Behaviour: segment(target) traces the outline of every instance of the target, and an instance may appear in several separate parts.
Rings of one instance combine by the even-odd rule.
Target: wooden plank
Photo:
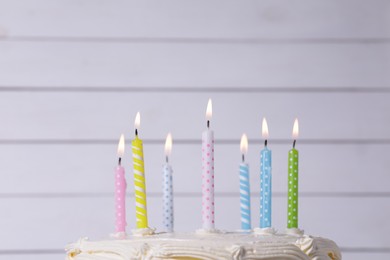
[[[0,72],[1,70],[0,86],[67,86],[71,87],[86,86],[138,86],[189,87],[196,86],[205,87],[209,86],[232,87],[303,87],[351,87],[381,87],[390,85],[388,54],[390,50],[390,45],[334,44],[258,45],[235,44],[231,45],[213,44],[196,44],[166,43],[162,44],[144,43],[92,43],[34,42],[26,44],[25,42],[0,42]]]
[[[169,0],[163,4],[157,1],[116,1],[102,0],[98,2],[91,0],[86,0],[81,3],[77,0],[52,2],[47,0],[23,1],[11,1],[1,0],[0,5],[1,26],[5,35],[14,36],[107,37],[143,37],[223,38],[360,38],[367,38],[390,37],[387,17],[390,6],[386,0],[367,1],[363,0],[331,1],[326,0],[316,1],[291,1],[253,0],[242,3],[230,0],[206,1],[189,1]]]
[[[213,118],[211,124],[217,140],[226,139],[239,141],[243,131],[247,133],[250,140],[261,138],[261,121],[263,116],[267,117],[270,130],[270,143],[275,139],[290,139],[294,117],[298,117],[300,121],[300,139],[333,140],[353,140],[359,141],[363,139],[387,140],[390,136],[390,115],[384,112],[390,110],[389,93],[356,94],[344,93],[321,94],[317,93],[253,93],[249,95],[244,93],[101,93],[4,93],[0,94],[0,117],[3,123],[0,132],[1,139],[93,139],[116,140],[123,131],[128,139],[133,138],[133,126],[136,112],[141,111],[141,123],[140,136],[146,140],[151,139],[164,140],[168,131],[172,132],[174,140],[187,139],[200,140],[201,132],[206,128],[205,111],[208,98],[213,98]]]
[[[4,197],[27,196],[33,195],[38,196],[94,196],[108,196],[113,190],[113,170],[117,162],[116,153],[116,144],[110,145],[37,145],[25,146],[3,145],[0,154],[1,159],[0,170],[4,175],[0,184],[0,195]],[[388,185],[390,178],[387,170],[390,166],[387,153],[388,145],[365,145],[363,148],[359,145],[317,146],[299,145],[300,157],[300,191],[304,193],[316,193],[321,196],[363,196],[367,193],[374,193],[370,196],[388,196],[389,192]],[[199,193],[201,184],[200,145],[174,145],[171,160],[174,173],[175,192],[184,196]],[[238,194],[238,165],[240,161],[240,157],[238,145],[217,145],[215,149],[216,189],[218,193]],[[147,191],[154,194],[161,192],[162,175],[161,170],[164,162],[163,145],[145,145],[145,163],[147,186]],[[287,155],[290,145],[270,145],[273,152],[273,191],[280,194],[286,192],[287,182]],[[263,145],[250,146],[246,161],[250,164],[252,192],[259,192],[259,151]],[[133,192],[132,165],[130,152],[128,149],[122,163],[126,168],[126,175],[128,183],[128,191]]]
[[[92,239],[103,239],[113,230],[114,213],[112,209],[114,208],[113,199],[109,198],[81,198],[75,199],[53,198],[44,200],[38,199],[26,199],[0,200],[3,211],[2,216],[0,237],[2,242],[0,249],[57,249],[62,248],[69,242],[75,242],[79,237],[88,236]],[[300,220],[301,226],[307,234],[319,235],[333,239],[340,247],[367,248],[380,247],[385,248],[390,246],[387,236],[390,230],[389,220],[389,212],[383,211],[383,205],[389,204],[389,198],[376,199],[370,198],[351,199],[347,198],[301,198],[300,203]],[[175,198],[176,212],[176,230],[185,231],[193,231],[199,228],[201,224],[200,213],[200,198]],[[221,229],[232,230],[239,228],[239,199],[216,197],[216,226]],[[286,198],[276,198],[273,202],[273,224],[279,230],[284,230],[286,219]],[[149,214],[149,222],[151,226],[161,229],[161,198],[149,198],[148,202]],[[128,230],[135,227],[134,219],[133,200],[128,200]],[[254,197],[252,201],[253,209],[253,225],[258,226],[258,201]],[[34,239],[30,236],[24,236],[20,234],[31,234],[39,238],[51,237],[49,239]],[[381,228],[373,228],[372,222],[376,225]]]

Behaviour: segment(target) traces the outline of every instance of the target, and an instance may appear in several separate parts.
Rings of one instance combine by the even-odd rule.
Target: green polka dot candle
[[[293,139],[294,137],[293,147],[288,154],[288,215],[287,228],[298,228],[298,173],[298,169],[299,153],[297,149],[295,149],[296,138],[298,137],[298,121],[299,120],[295,119],[293,130]]]

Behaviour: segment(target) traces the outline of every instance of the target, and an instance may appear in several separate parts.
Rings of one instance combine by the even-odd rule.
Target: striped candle
[[[245,161],[245,154],[247,153],[248,143],[247,137],[244,133],[241,138],[240,148],[242,155],[242,163],[240,163],[239,168],[240,190],[240,198],[241,220],[241,230],[251,230],[251,211],[250,196],[249,165]]]
[[[293,130],[293,139],[294,137],[293,147],[288,154],[288,219],[287,228],[298,228],[298,162],[299,154],[295,147],[296,139],[298,135],[298,121],[299,120],[295,119]]]
[[[145,173],[144,168],[143,142],[138,136],[138,130],[140,123],[140,115],[138,111],[135,122],[135,138],[132,142],[133,165],[134,173],[135,196],[136,206],[136,225],[138,229],[148,228],[147,208],[146,197]]]
[[[265,140],[265,147],[261,150],[260,157],[260,228],[270,228],[272,225],[272,164],[272,153],[270,149],[269,150],[267,146],[268,130],[268,126],[265,118],[263,118],[262,127],[262,135]]]

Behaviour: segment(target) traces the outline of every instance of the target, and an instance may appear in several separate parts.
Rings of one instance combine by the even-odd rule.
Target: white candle
[[[171,152],[172,146],[172,137],[170,133],[167,136],[165,146],[165,150],[166,162],[163,167],[163,221],[164,229],[168,232],[173,232],[174,224],[173,198],[173,186],[172,173],[173,173],[171,165],[169,163],[169,157]]]
[[[212,116],[212,103],[211,99],[209,99],[206,112],[207,128],[202,134],[202,223],[203,229],[208,230],[213,230],[215,225],[214,216],[214,153],[214,134],[212,130],[210,130],[210,120]]]

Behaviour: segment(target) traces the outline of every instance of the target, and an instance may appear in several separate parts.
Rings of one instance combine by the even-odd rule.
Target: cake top
[[[77,260],[86,259],[91,260],[106,259],[110,259],[114,260],[118,259],[213,259],[217,260],[228,259],[341,259],[341,255],[338,247],[333,241],[323,238],[307,236],[307,235],[298,236],[283,234],[274,234],[260,235],[253,233],[227,232],[223,233],[198,234],[194,233],[162,233],[148,236],[127,238],[119,240],[117,239],[97,241],[90,241],[87,239],[81,239],[76,243],[72,244],[67,247],[68,255],[68,260]]]

